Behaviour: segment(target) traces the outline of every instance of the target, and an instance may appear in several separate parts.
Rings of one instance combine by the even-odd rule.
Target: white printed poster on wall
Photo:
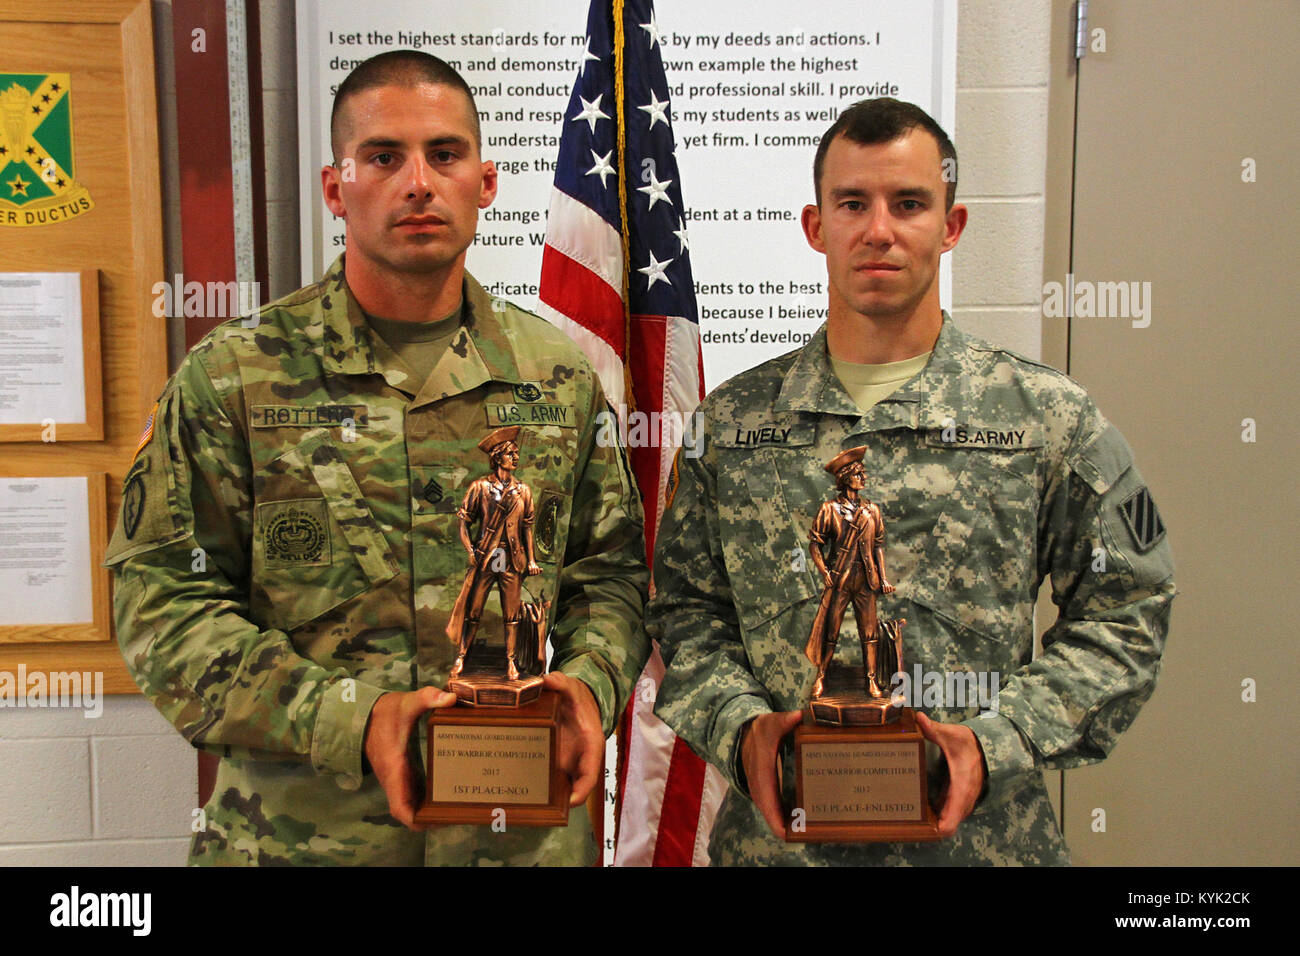
[[[819,139],[843,109],[859,99],[888,96],[917,103],[955,138],[956,0],[805,0],[797,4],[764,0],[656,0],[652,25],[627,24],[628,37],[661,43],[698,302],[707,390],[735,374],[803,344],[826,319],[825,260],[807,246],[799,224],[801,209],[813,200],[812,163]],[[302,281],[313,282],[343,249],[344,223],[332,217],[321,200],[320,168],[331,160],[328,125],[334,91],[351,69],[377,52],[417,48],[445,59],[465,77],[475,94],[483,130],[483,157],[494,161],[501,174],[498,198],[481,215],[467,267],[488,290],[531,310],[536,307],[545,221],[559,140],[572,87],[586,53],[587,0],[539,4],[530,0],[478,0],[473,4],[404,0],[360,6],[350,0],[300,0],[297,7]],[[949,308],[951,280],[947,255],[941,273],[941,300]]]

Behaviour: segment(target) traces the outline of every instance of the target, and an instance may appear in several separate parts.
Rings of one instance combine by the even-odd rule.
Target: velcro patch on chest
[[[1037,424],[1006,425],[992,424],[988,425],[956,424],[950,420],[940,427],[929,429],[927,436],[927,445],[967,449],[1021,449],[1041,447],[1043,443],[1041,426]]]
[[[359,428],[368,426],[368,407],[363,405],[305,404],[301,405],[255,405],[251,407],[250,422],[253,428],[291,427],[325,427],[338,426]]]
[[[577,427],[575,406],[569,405],[538,403],[486,403],[487,426],[494,428],[509,425],[528,425],[543,426],[548,425],[569,428]]]
[[[774,423],[745,423],[729,424],[719,428],[716,443],[719,447],[742,448],[752,448],[773,446],[780,447],[794,447],[810,445],[814,436],[811,428],[786,422]]]
[[[258,521],[266,568],[286,568],[328,565],[331,561],[329,526],[326,502],[322,499],[299,499],[286,501],[265,502],[258,505]]]

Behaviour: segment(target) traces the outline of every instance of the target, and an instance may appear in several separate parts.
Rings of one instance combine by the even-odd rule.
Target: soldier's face
[[[423,84],[412,87],[394,85],[368,89],[345,100],[344,143],[336,165],[322,169],[323,196],[332,213],[345,219],[349,268],[360,266],[388,273],[431,273],[462,261],[476,231],[478,210],[491,204],[498,188],[494,163],[482,161],[474,138],[469,99],[451,86]]]
[[[888,143],[863,145],[838,136],[826,151],[819,204],[805,207],[802,221],[808,243],[827,258],[831,316],[852,314],[908,319],[929,298],[937,310],[939,256],[955,246],[966,221],[966,208],[958,205],[945,212],[946,184],[943,180],[941,158],[936,140],[924,130],[914,130]]]

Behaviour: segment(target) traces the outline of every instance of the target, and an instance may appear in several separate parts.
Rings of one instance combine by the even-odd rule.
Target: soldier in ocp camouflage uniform
[[[456,505],[489,466],[477,443],[505,421],[521,426],[519,476],[534,494],[536,574],[527,585],[554,600],[550,686],[564,694],[563,749],[590,783],[601,747],[649,653],[640,619],[647,580],[641,507],[620,449],[596,443],[596,415],[608,407],[594,373],[568,337],[540,319],[486,293],[462,268],[479,196],[495,193],[495,172],[479,161],[472,101],[451,79],[432,79],[415,53],[359,92],[355,136],[376,130],[382,145],[360,150],[356,186],[344,186],[349,246],[319,282],[213,331],[189,354],[163,392],[148,435],[127,475],[122,514],[105,562],[116,570],[115,615],[121,651],[143,691],[191,743],[223,757],[190,858],[194,863],[503,864],[592,863],[597,854],[585,809],[577,807],[564,828],[452,826],[418,832],[393,816],[394,800],[367,765],[382,707],[397,700],[407,732],[420,714],[451,696],[417,689],[444,686],[457,652],[444,631],[466,570]],[[421,379],[372,328],[350,279],[355,274],[377,298],[397,287],[399,275],[375,291],[376,261],[406,256],[447,283],[464,316],[427,378]]]
[[[710,851],[714,864],[1049,864],[1069,860],[1040,773],[1102,760],[1154,689],[1174,592],[1170,554],[1163,527],[1125,441],[1075,382],[1046,366],[964,335],[938,307],[938,255],[955,245],[966,211],[944,200],[936,135],[900,103],[856,105],[822,140],[817,208],[803,220],[811,243],[829,259],[831,319],[804,347],[735,377],[712,393],[697,410],[705,447],[700,458],[683,457],[656,543],[654,596],[646,618],[667,665],[655,712],[726,776],[731,786],[713,829]],[[931,788],[947,838],[928,844],[788,844],[774,835],[751,785],[754,770],[774,797],[776,742],[797,723],[817,675],[803,651],[823,583],[804,550],[809,529],[834,487],[822,463],[859,444],[866,446],[867,488],[889,525],[888,562],[896,594],[881,597],[882,617],[907,618],[907,671],[999,675],[997,704],[949,700],[935,706],[912,688],[925,736],[942,747],[942,760],[932,751]],[[850,359],[866,368],[922,363],[919,373],[867,408],[851,397],[831,362],[837,351],[923,330],[884,356]],[[1060,614],[1034,659],[1033,610],[1039,584],[1049,575]],[[791,749],[780,747],[784,807],[795,806]]]

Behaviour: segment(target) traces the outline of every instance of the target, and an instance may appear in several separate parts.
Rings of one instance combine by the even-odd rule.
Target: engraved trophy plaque
[[[910,708],[889,693],[893,675],[903,669],[902,632],[906,620],[877,620],[876,595],[895,591],[884,573],[884,521],[879,507],[860,494],[866,482],[862,462],[865,446],[843,451],[824,466],[836,478],[837,496],[821,506],[810,534],[811,557],[825,586],[805,652],[817,669],[817,677],[803,723],[794,730],[797,805],[786,824],[787,842],[913,842],[938,840],[937,818],[928,801],[924,741]],[[837,665],[833,660],[845,611],[852,604],[865,664],[862,668]]]
[[[533,826],[564,826],[568,822],[571,781],[558,764],[559,734],[559,696],[542,687],[549,600],[524,600],[525,579],[542,571],[534,559],[533,534],[534,512],[532,490],[513,475],[519,464],[518,425],[492,431],[477,446],[488,456],[491,472],[471,483],[458,513],[461,542],[468,557],[468,569],[445,632],[458,649],[446,689],[458,696],[457,706],[431,711],[427,723],[427,792],[415,821],[436,824],[499,824]],[[504,661],[480,638],[479,623],[491,591],[497,591],[504,623]]]

